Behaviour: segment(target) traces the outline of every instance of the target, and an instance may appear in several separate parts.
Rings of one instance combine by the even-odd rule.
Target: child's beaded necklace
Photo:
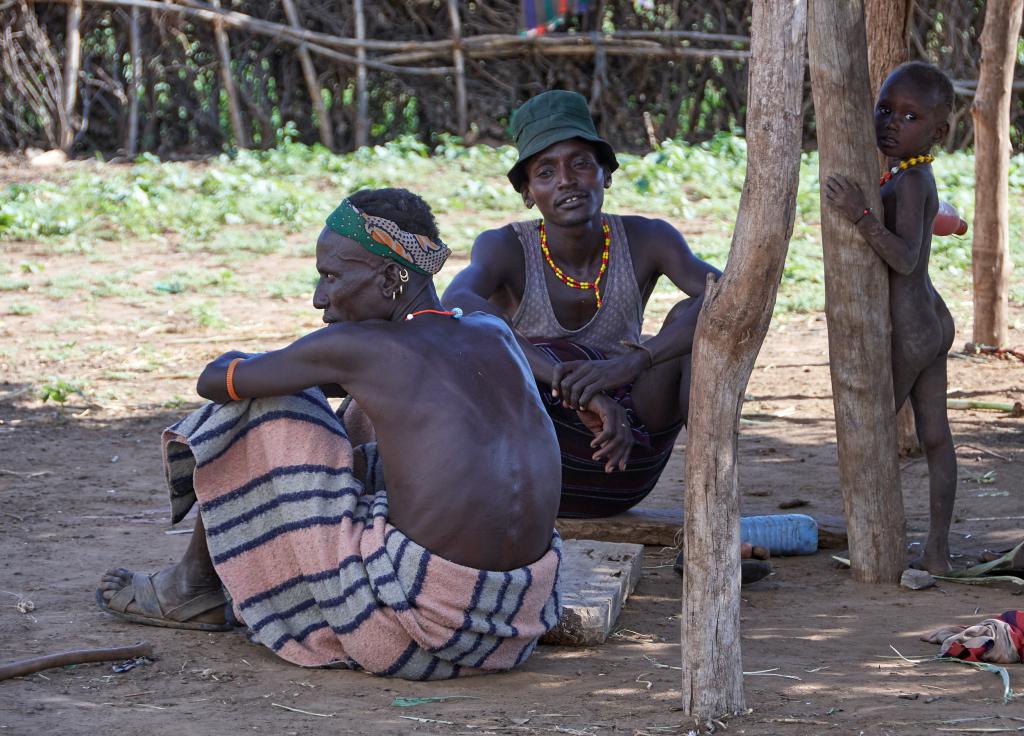
[[[899,172],[920,164],[929,164],[934,161],[934,156],[930,154],[924,154],[924,155],[912,157],[902,160],[888,171],[884,173],[880,179],[880,186],[884,186],[889,181]]]
[[[599,287],[600,282],[607,269],[610,254],[611,238],[610,227],[606,218],[602,217],[602,229],[604,236],[604,245],[598,274],[593,282],[578,280],[566,274],[554,262],[549,251],[545,225],[542,219],[539,225],[540,246],[545,259],[557,278],[563,283],[572,288],[595,291],[596,303],[598,310],[602,305],[602,299]]]

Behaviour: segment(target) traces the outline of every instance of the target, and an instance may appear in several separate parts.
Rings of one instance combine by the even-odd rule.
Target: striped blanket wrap
[[[292,396],[206,405],[163,432],[163,449],[174,523],[181,520],[198,499],[213,563],[232,599],[233,612],[248,628],[248,635],[286,660],[302,666],[339,666],[408,679],[431,680],[511,669],[529,658],[540,636],[555,626],[561,613],[557,585],[562,543],[555,532],[548,552],[535,563],[506,573],[472,569],[434,555],[388,523],[388,502],[375,446],[351,447],[345,429],[320,391],[310,390]],[[365,452],[369,464],[365,479],[356,479],[352,469],[355,452]]]

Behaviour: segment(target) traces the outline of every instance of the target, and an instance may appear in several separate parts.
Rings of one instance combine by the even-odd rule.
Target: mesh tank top
[[[630,350],[621,341],[640,342],[643,317],[642,301],[633,268],[628,244],[620,216],[606,215],[611,233],[611,241],[608,267],[601,284],[602,306],[587,323],[577,330],[567,329],[559,323],[553,310],[545,281],[545,271],[550,269],[541,252],[539,234],[539,220],[522,221],[511,223],[523,247],[526,275],[525,286],[522,300],[512,320],[512,326],[521,334],[529,338],[557,338],[569,340],[598,350],[609,356],[622,354]]]

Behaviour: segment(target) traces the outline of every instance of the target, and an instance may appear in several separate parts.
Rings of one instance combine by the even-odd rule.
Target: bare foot
[[[150,576],[134,572],[124,568],[110,568],[101,578],[98,594],[112,613],[127,615],[137,622],[159,625],[163,621],[173,624],[193,624],[185,628],[213,627],[225,625],[223,589],[218,581],[204,580],[198,585],[183,574],[179,565],[173,565]]]
[[[936,551],[930,550],[926,548],[923,554],[917,557],[912,558],[908,567],[921,570],[925,570],[930,573],[940,575],[950,572],[953,568],[949,555],[948,549]]]

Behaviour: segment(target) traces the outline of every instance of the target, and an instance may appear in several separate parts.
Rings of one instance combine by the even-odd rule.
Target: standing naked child
[[[929,64],[914,62],[899,66],[883,83],[874,111],[877,145],[892,167],[881,179],[884,222],[868,208],[861,188],[840,175],[827,179],[825,197],[852,223],[889,268],[894,394],[897,411],[909,396],[914,410],[917,433],[927,454],[930,488],[930,525],[923,555],[912,564],[936,573],[950,570],[948,536],[953,512],[957,478],[956,459],[946,412],[947,356],[954,337],[954,323],[947,308],[929,278],[928,269],[933,223],[939,205],[929,150],[947,135],[954,98],[953,86],[943,72]]]

